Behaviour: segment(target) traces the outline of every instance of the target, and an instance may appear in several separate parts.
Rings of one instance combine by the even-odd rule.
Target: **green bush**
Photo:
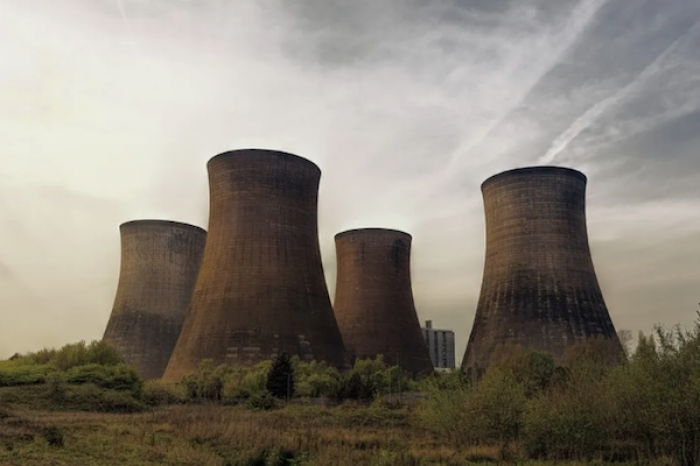
[[[198,371],[183,378],[181,385],[184,389],[187,400],[194,402],[209,401],[222,402],[226,404],[236,404],[242,402],[253,396],[262,395],[266,390],[265,386],[271,362],[265,361],[253,366],[248,367],[224,365],[216,366],[212,360],[205,360],[200,363]]]
[[[134,368],[125,364],[111,365],[101,365],[94,363],[85,365],[72,367],[66,372],[65,381],[71,384],[80,384],[91,383],[103,388],[119,390],[127,390],[138,396],[143,386],[142,380]]]
[[[61,409],[102,412],[109,413],[131,413],[140,412],[146,410],[146,406],[130,392],[121,390],[105,389],[90,383],[85,384],[69,386],[60,399],[55,400]]]
[[[0,361],[0,387],[6,387],[26,385],[41,384],[45,383],[48,375],[57,371],[53,367],[46,365],[30,365],[24,364],[16,360],[12,361]]]
[[[417,424],[431,432],[439,438],[445,440],[453,445],[462,445],[469,434],[464,430],[468,427],[467,413],[465,409],[465,404],[469,389],[465,387],[443,388],[440,383],[440,379],[436,378],[430,382],[426,380],[422,383],[421,390],[426,396],[418,405],[413,417]]]
[[[148,406],[160,406],[184,403],[187,401],[187,395],[182,385],[172,384],[157,380],[150,380],[145,382],[139,399]]]
[[[474,444],[488,443],[500,445],[502,457],[506,455],[508,447],[518,438],[522,427],[526,400],[526,390],[524,385],[518,381],[514,374],[510,371],[496,369],[487,372],[483,378],[469,393],[465,401],[465,407],[468,433],[466,439]]]
[[[236,404],[242,402],[252,397],[261,396],[268,392],[266,388],[267,374],[269,367],[269,363],[263,363],[249,368],[238,368],[233,372],[228,374],[224,382],[224,402],[227,404]]]
[[[427,429],[437,436],[457,446],[469,446],[487,444],[498,445],[502,456],[507,456],[510,446],[519,438],[522,427],[526,403],[525,386],[517,380],[512,371],[494,368],[488,371],[478,383],[447,389],[441,387],[439,378],[433,378],[432,387],[427,380],[423,381],[422,388],[428,396],[419,403],[415,415],[418,424]]]
[[[253,394],[246,399],[245,404],[245,408],[252,410],[268,410],[273,409],[276,405],[275,399],[269,391],[265,390]]]
[[[141,381],[134,369],[124,364],[122,359],[114,348],[103,342],[94,341],[86,346],[85,341],[66,345],[59,349],[44,349],[37,352],[24,355],[16,355],[5,361],[0,361],[0,387],[5,387],[42,384],[49,380],[56,374],[66,373],[64,379],[70,383],[94,383],[106,388],[127,389],[138,392]]]
[[[528,403],[525,417],[523,439],[526,450],[530,457],[558,460],[591,460],[610,449],[609,441],[610,425],[606,421],[604,393],[592,386],[587,387],[579,385],[538,395]]]
[[[295,396],[300,397],[316,397],[327,396],[332,393],[338,383],[340,375],[337,369],[328,365],[324,362],[310,361],[312,362],[299,362],[298,356],[292,358],[295,375]]]
[[[181,383],[185,388],[189,401],[200,401],[205,400],[218,401],[222,399],[225,376],[232,370],[226,365],[216,366],[213,360],[207,359],[200,362],[197,372],[184,377]]]
[[[64,371],[77,366],[82,366],[90,364],[96,364],[108,366],[124,363],[123,359],[115,348],[103,341],[93,341],[89,344],[82,341],[66,345],[58,349],[43,349],[34,353],[30,353],[13,358],[12,362],[23,365],[48,365]]]
[[[381,355],[375,359],[357,360],[352,370],[346,373],[337,375],[336,380],[330,383],[327,388],[329,390],[327,394],[330,398],[338,402],[349,400],[368,402],[380,396],[416,388],[419,384],[411,384],[411,378],[397,366],[386,366]]]

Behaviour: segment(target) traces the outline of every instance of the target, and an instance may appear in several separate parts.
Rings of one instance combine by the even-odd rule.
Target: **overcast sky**
[[[320,241],[331,297],[335,280],[334,234],[347,228],[377,226],[402,229],[413,235],[413,281],[419,318],[456,331],[458,360],[464,352],[480,289],[484,255],[484,224],[480,182],[504,169],[547,163],[581,169],[588,177],[588,224],[594,263],[615,327],[646,332],[656,323],[691,325],[700,299],[700,4],[694,0],[440,0],[255,0],[0,0],[0,357],[74,341],[101,338],[111,310],[119,271],[119,224],[132,219],[165,218],[208,226],[207,159],[226,150],[253,147],[285,150],[313,160],[323,171],[320,194]]]

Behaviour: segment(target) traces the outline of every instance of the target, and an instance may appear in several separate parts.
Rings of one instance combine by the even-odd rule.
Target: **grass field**
[[[140,413],[126,414],[32,410],[20,407],[5,407],[0,409],[0,464],[28,466],[51,465],[195,465],[200,466],[267,465],[465,465],[498,462],[499,448],[492,446],[473,447],[461,449],[449,446],[414,425],[411,412],[405,408],[389,409],[375,405],[368,406],[348,405],[333,407],[293,405],[270,411],[251,411],[240,407],[204,404],[173,406]],[[522,465],[554,464],[517,460],[517,446],[512,461]]]

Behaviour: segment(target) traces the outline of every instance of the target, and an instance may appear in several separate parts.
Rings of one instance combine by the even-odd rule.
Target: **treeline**
[[[270,409],[292,400],[324,398],[325,403],[336,404],[349,400],[369,402],[383,395],[418,389],[419,384],[396,366],[386,366],[381,356],[373,360],[357,360],[351,371],[341,372],[323,362],[301,362],[297,356],[289,358],[282,354],[276,361],[265,361],[251,367],[216,365],[210,360],[202,361],[197,372],[184,378],[178,386],[161,382],[147,383],[145,396],[150,405],[181,403],[213,402],[231,405],[242,405],[250,409]]]
[[[368,402],[382,395],[418,389],[417,383],[397,367],[386,365],[380,356],[374,360],[358,360],[351,371],[341,372],[323,362],[301,362],[297,357],[287,358],[284,354],[276,361],[266,361],[251,367],[216,365],[210,360],[203,360],[197,371],[175,385],[156,380],[143,382],[134,368],[126,363],[114,348],[103,342],[95,341],[89,344],[82,342],[67,345],[59,349],[47,349],[24,355],[17,354],[8,360],[0,362],[0,388],[22,388],[22,390],[0,391],[0,402],[27,403],[40,408],[77,409],[110,412],[135,412],[162,405],[177,404],[219,403],[229,405],[241,405],[250,409],[271,409],[292,400],[323,398],[325,402],[335,404],[348,400]]]

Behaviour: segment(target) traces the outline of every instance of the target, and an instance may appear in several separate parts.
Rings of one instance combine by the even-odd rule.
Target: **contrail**
[[[635,90],[642,85],[652,76],[662,68],[661,65],[666,58],[676,50],[681,43],[700,23],[698,20],[685,32],[675,40],[634,78],[634,79],[614,94],[598,102],[590,108],[579,117],[561,134],[554,140],[545,154],[539,159],[538,163],[543,164],[552,163],[559,154],[580,134],[595,123],[607,110],[625,99]]]
[[[454,170],[457,163],[463,159],[470,152],[488,138],[495,129],[499,127],[502,122],[506,120],[513,110],[519,107],[522,101],[553,68],[559,61],[561,57],[576,41],[598,12],[609,0],[585,0],[575,6],[562,30],[569,31],[569,35],[559,43],[537,76],[525,83],[520,93],[520,98],[513,101],[482,133],[477,139],[468,142],[454,153],[448,164],[450,172]]]

